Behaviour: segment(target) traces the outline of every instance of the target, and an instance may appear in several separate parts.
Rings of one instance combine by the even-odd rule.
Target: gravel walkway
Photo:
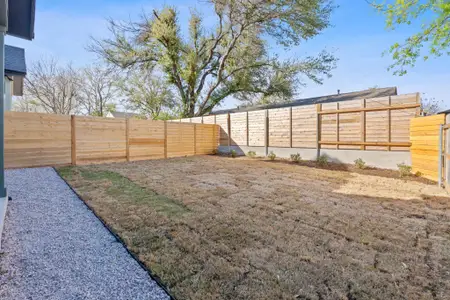
[[[0,256],[0,299],[5,300],[34,299],[131,299],[170,299],[165,293],[149,276],[116,240],[95,216],[77,197],[52,168],[7,170],[6,179],[9,194],[14,199],[9,204],[3,239],[2,252]]]

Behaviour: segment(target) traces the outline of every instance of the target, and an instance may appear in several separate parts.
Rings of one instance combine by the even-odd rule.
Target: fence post
[[[420,104],[421,100],[420,95],[419,93],[416,93],[416,103],[419,104]],[[420,116],[421,114],[421,108],[420,106],[416,108],[416,117]]]
[[[231,124],[230,113],[228,113],[227,116],[227,122],[228,138],[228,152],[231,153]]]
[[[388,143],[391,143],[391,113],[391,109],[388,109],[388,127],[387,125],[388,133]],[[390,108],[391,104],[391,96],[389,96],[388,101],[388,105]],[[387,148],[388,151],[391,151],[391,147],[390,144]]]
[[[130,160],[129,137],[130,123],[130,119],[128,118],[126,118],[126,159],[128,163]]]
[[[197,139],[196,135],[197,135],[196,129],[196,125],[194,122],[194,155],[196,155],[196,153]]]
[[[247,110],[246,115],[246,134],[247,148],[249,145],[249,116],[248,116],[249,114]]]
[[[317,115],[316,122],[316,139],[317,155],[316,153],[317,160],[320,156],[320,151],[321,147],[320,143],[321,139],[321,114],[318,113],[321,111],[321,104],[316,104]]]
[[[444,168],[444,172],[445,172],[443,176],[444,182],[444,186],[448,192],[449,187],[450,173],[450,162],[449,158],[450,140],[450,131],[447,124],[447,116],[450,116],[450,115],[446,115],[445,119],[445,123],[444,130],[443,129],[444,136],[443,138],[445,142],[443,148]]]
[[[292,106],[291,106],[289,111],[290,127],[290,136],[289,134],[290,138],[290,148],[294,147],[293,146],[293,138],[292,117]]]
[[[336,117],[336,139],[337,143],[336,145],[336,149],[339,149],[339,144],[340,136],[339,132],[340,128],[339,113],[339,102],[337,102],[336,105],[337,110]]]
[[[75,166],[76,164],[76,117],[73,115],[71,115],[71,164]]]
[[[361,130],[360,128],[361,134],[361,142],[364,143],[366,142],[366,112],[363,110],[362,112],[361,110],[361,122],[360,120],[361,126]],[[363,109],[365,108],[366,108],[366,99],[362,99],[362,101],[361,105]],[[360,147],[361,150],[365,150],[366,148],[366,147],[363,143]]]
[[[438,186],[441,187],[442,187],[442,178],[443,160],[443,124],[439,125],[439,154],[438,165],[439,163],[438,170]]]
[[[167,143],[168,145],[167,140],[167,121],[164,121],[164,158],[167,158]]]
[[[268,111],[266,108],[265,113],[265,143],[264,141],[265,147],[265,156],[268,156],[269,138],[269,122]]]

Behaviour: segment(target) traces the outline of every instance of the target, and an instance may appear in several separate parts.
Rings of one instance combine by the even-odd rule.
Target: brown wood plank
[[[333,141],[319,141],[320,146],[321,145],[337,145],[335,144],[344,145],[354,145],[361,146],[359,145],[370,146],[389,146],[406,147],[410,147],[412,143],[404,142],[406,143],[394,142],[389,143],[387,142],[370,142],[350,141],[339,141],[341,142]]]
[[[330,114],[334,114],[338,113],[342,114],[347,113],[355,113],[363,111],[368,112],[376,111],[395,110],[413,108],[420,107],[420,104],[405,104],[403,105],[395,105],[387,107],[387,106],[376,107],[364,108],[360,108],[340,109],[339,111],[335,110],[323,110],[319,112],[318,113],[322,115]]]

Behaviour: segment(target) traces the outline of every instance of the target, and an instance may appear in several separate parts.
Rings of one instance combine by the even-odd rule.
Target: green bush
[[[292,154],[290,155],[291,161],[295,163],[299,163],[301,161],[301,157],[299,153],[295,153],[297,154]]]
[[[328,156],[324,154],[323,154],[319,156],[316,161],[319,166],[326,166],[328,163]]]
[[[231,152],[230,153],[232,158],[235,158],[237,156],[237,152],[235,150],[231,150]]]
[[[361,169],[365,169],[366,167],[366,163],[360,158],[359,158],[354,161],[356,168]]]
[[[256,152],[254,151],[248,151],[247,156],[253,158],[257,157],[256,156]]]
[[[275,161],[276,155],[272,150],[268,155],[267,157],[271,160],[273,161],[274,159]]]
[[[397,164],[400,176],[400,177],[404,177],[409,176],[411,175],[412,167],[403,163],[399,163],[401,164]]]

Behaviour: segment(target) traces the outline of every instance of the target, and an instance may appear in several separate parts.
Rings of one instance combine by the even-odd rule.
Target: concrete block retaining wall
[[[404,163],[411,166],[411,159],[410,152],[398,151],[374,151],[366,150],[362,151],[358,150],[345,150],[325,149],[321,149],[319,154],[324,154],[328,156],[330,161],[340,163],[353,164],[356,159],[361,158],[366,162],[366,165],[379,168],[394,169],[398,169],[397,164]],[[267,151],[269,152],[273,151],[278,157],[285,158],[290,158],[291,154],[299,153],[304,160],[315,160],[317,156],[317,149],[293,148],[268,147]],[[238,155],[244,155],[248,153],[248,151],[255,151],[257,156],[266,156],[266,147],[240,146],[219,146],[219,152],[223,153],[227,153],[231,150],[235,150]]]

